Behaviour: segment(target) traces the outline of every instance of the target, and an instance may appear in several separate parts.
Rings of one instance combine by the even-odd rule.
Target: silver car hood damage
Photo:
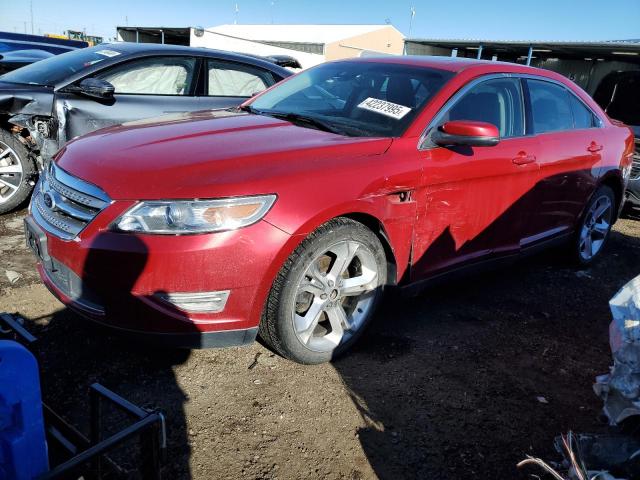
[[[8,83],[0,81],[0,118],[4,117],[5,121],[11,125],[17,126],[28,131],[32,141],[32,145],[40,151],[41,160],[51,158],[67,140],[65,131],[66,119],[64,115],[65,110],[56,105],[54,89],[49,87]]]
[[[54,98],[54,92],[52,88],[48,87],[42,87],[31,85],[13,84],[0,81],[0,114],[6,114],[11,116],[20,114],[25,115],[34,115],[51,116]]]

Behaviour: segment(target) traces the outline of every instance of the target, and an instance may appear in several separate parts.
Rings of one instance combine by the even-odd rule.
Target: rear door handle
[[[592,153],[595,153],[601,151],[603,148],[603,146],[598,144],[595,142],[591,142],[591,143],[587,148],[588,151]]]
[[[536,159],[535,155],[529,155],[525,153],[527,152],[519,152],[517,156],[516,157],[512,159],[512,162],[517,165],[525,165],[533,163],[537,160]]]

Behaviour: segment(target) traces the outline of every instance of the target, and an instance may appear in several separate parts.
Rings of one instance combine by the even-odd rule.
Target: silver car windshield
[[[86,69],[96,64],[122,54],[117,48],[112,45],[99,45],[91,48],[79,49],[36,62],[0,76],[0,81],[13,83],[46,86],[54,86],[68,77],[76,73]]]

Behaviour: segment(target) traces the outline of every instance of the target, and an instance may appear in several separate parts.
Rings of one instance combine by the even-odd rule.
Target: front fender
[[[282,260],[280,266],[306,237],[324,223],[338,217],[348,217],[360,221],[372,229],[374,222],[381,228],[373,233],[381,233],[386,240],[393,256],[389,261],[395,263],[397,270],[396,284],[404,277],[409,265],[414,224],[417,211],[416,203],[409,192],[381,194],[340,204],[323,209],[296,225],[279,222],[270,222],[276,227],[290,234],[292,241],[285,245],[281,256]]]

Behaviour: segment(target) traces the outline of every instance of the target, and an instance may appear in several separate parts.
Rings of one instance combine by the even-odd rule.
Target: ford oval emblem
[[[52,209],[54,205],[54,202],[52,197],[49,193],[45,193],[43,197],[43,199],[44,203],[47,208]]]

